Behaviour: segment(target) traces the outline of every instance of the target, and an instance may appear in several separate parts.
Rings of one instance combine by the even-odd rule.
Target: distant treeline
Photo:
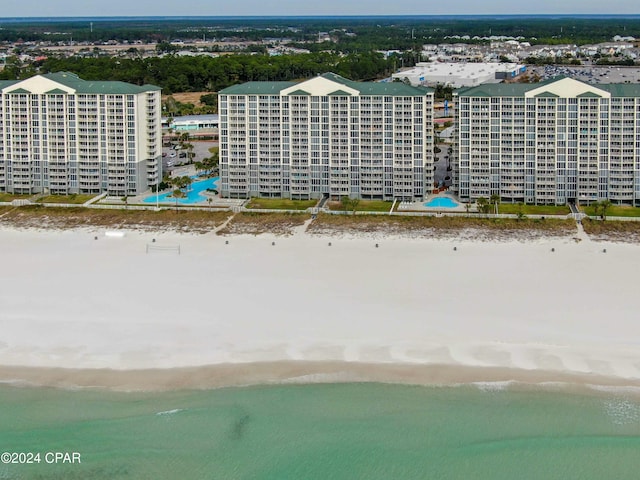
[[[205,38],[209,39],[260,40],[278,38],[287,38],[294,42],[317,40],[319,32],[331,32],[331,41],[322,46],[344,53],[382,49],[410,49],[425,43],[456,42],[454,35],[482,36],[497,35],[520,37],[537,44],[584,44],[608,41],[615,35],[640,36],[640,17],[623,15],[607,17],[569,16],[511,17],[507,16],[383,17],[224,18],[152,19],[127,19],[65,20],[12,22],[0,20],[0,41],[12,42],[41,40],[91,42],[121,41],[169,42],[175,39],[189,40]]]
[[[4,70],[0,72],[0,80],[27,78],[35,74],[63,71],[73,72],[85,80],[117,80],[137,84],[153,84],[161,87],[164,93],[195,91],[209,91],[214,92],[231,85],[248,81],[274,81],[303,79],[330,71],[354,80],[371,80],[381,78],[392,73],[395,63],[393,59],[385,60],[381,54],[371,52],[342,56],[330,53],[319,53],[275,56],[255,55],[226,55],[215,58],[204,56],[188,57],[172,56],[141,59],[104,58],[52,58],[24,67],[9,62]]]

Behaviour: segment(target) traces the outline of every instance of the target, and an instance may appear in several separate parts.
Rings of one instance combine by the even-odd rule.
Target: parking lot
[[[536,74],[543,80],[561,75],[567,76],[585,82],[595,84],[624,83],[640,83],[640,68],[636,67],[612,66],[590,66],[546,65],[544,66],[532,66],[528,67],[528,72],[529,76]]]
[[[188,149],[179,149],[177,150],[173,147],[163,147],[163,172],[170,173],[174,170],[189,164]],[[198,162],[212,155],[209,151],[210,147],[218,146],[218,142],[208,141],[191,141],[190,143],[194,146],[193,151],[194,155],[193,162]]]

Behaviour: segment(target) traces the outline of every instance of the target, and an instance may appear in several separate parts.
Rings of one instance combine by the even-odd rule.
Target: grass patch
[[[576,231],[575,222],[571,220],[511,219],[495,219],[458,216],[460,217],[448,216],[439,217],[431,216],[403,216],[371,215],[361,216],[320,214],[315,221],[311,223],[307,231],[315,234],[366,233],[384,234],[388,233],[414,236],[437,237],[460,237],[465,231],[474,233],[469,233],[469,238],[486,239],[533,238],[545,236],[566,236],[575,235]]]
[[[97,196],[96,194],[73,194],[69,195],[51,195],[40,197],[36,200],[39,202],[44,203],[55,203],[78,204],[82,204],[88,201]]]
[[[356,211],[365,211],[386,212],[390,212],[393,202],[378,200],[360,200],[356,208]],[[341,211],[345,210],[341,202],[334,201],[332,202],[327,202],[327,205],[330,210]]]
[[[500,214],[517,214],[521,212],[525,215],[567,215],[571,212],[569,207],[564,205],[563,206],[549,205],[523,205],[504,203],[499,203],[498,208]]]
[[[17,194],[5,193],[0,193],[0,202],[10,202],[17,199],[28,199],[32,197],[32,195]]]
[[[225,228],[219,231],[219,234],[223,235],[244,234],[257,235],[265,233],[270,233],[278,235],[289,235],[293,234],[295,228],[303,225],[305,221],[309,219],[311,215],[304,213],[265,213],[243,212],[235,215]]]
[[[630,217],[640,217],[640,207],[635,207],[623,205],[612,205],[607,208],[606,213],[607,216]],[[580,209],[582,211],[586,214],[590,216],[598,216],[602,213],[599,211],[596,213],[594,206],[581,206]]]
[[[252,198],[246,207],[252,209],[269,209],[292,210],[304,210],[313,207],[317,204],[318,200],[296,200],[280,198]]]
[[[52,228],[63,229],[83,227],[93,227],[114,229],[163,230],[172,230],[199,233],[209,232],[223,223],[231,216],[231,212],[209,211],[186,211],[162,210],[158,212],[151,210],[97,209],[79,207],[75,208],[43,207],[39,206],[29,206],[12,209],[7,215],[0,218],[0,225],[8,225],[18,228]]]

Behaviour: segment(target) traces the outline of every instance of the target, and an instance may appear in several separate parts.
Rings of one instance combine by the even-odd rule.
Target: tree
[[[343,210],[348,211],[346,210],[351,210],[354,215],[358,205],[359,205],[360,200],[356,198],[351,198],[347,196],[342,196],[341,199],[341,204],[343,208]]]
[[[600,201],[599,203],[601,212],[601,217],[603,221],[606,221],[606,214],[607,210],[611,207],[611,201],[607,199]]]
[[[191,163],[195,154],[193,153],[194,147],[195,146],[191,143],[187,143],[186,145],[188,152],[189,163],[190,161]]]
[[[497,194],[492,194],[490,198],[490,203],[494,206],[494,210],[496,215],[498,214],[498,205],[500,202],[500,196]]]
[[[128,196],[126,195],[124,195],[121,199],[125,206],[125,210],[126,209],[128,208]]]
[[[178,201],[180,198],[184,198],[186,195],[180,188],[176,188],[173,192],[172,195],[175,199],[175,203],[176,209],[177,210],[178,205]]]
[[[483,197],[479,197],[476,201],[479,213],[487,214],[490,212],[491,206],[490,202],[485,198]]]

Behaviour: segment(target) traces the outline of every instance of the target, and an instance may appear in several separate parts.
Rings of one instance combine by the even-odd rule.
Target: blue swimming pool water
[[[207,197],[201,193],[209,188],[216,189],[220,177],[216,177],[205,179],[206,180],[194,181],[199,177],[195,176],[190,178],[195,179],[189,190],[185,192],[187,196],[178,200],[178,203],[183,204],[191,204],[195,203],[206,202]],[[152,195],[144,199],[143,202],[148,203],[175,203],[175,198],[172,197],[172,192],[168,192],[159,195],[156,200],[157,195]]]
[[[424,204],[425,207],[434,208],[454,208],[459,206],[459,204],[450,198],[446,197],[435,197],[428,202]]]

